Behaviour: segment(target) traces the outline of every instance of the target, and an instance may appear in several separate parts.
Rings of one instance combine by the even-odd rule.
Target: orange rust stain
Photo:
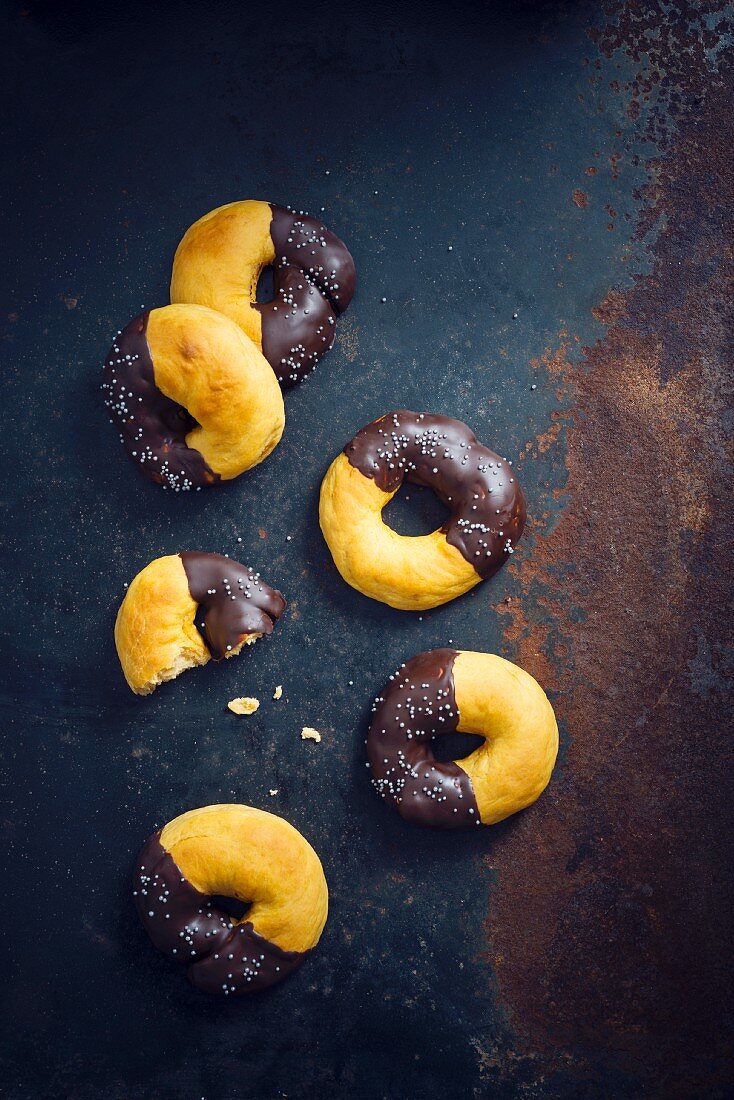
[[[577,188],[572,192],[572,201],[579,209],[585,209],[588,205],[588,197],[584,191]]]
[[[689,1067],[722,1063],[727,1041],[721,1019],[731,980],[732,937],[724,900],[709,884],[719,882],[734,792],[719,763],[731,753],[721,720],[725,697],[716,656],[731,566],[722,526],[729,511],[726,465],[730,445],[725,417],[729,399],[722,378],[724,335],[733,320],[734,249],[723,243],[722,216],[733,230],[734,184],[728,150],[734,142],[734,126],[723,89],[710,89],[707,111],[696,110],[678,138],[674,156],[658,161],[641,223],[665,215],[667,228],[653,247],[653,269],[626,292],[611,291],[593,312],[608,331],[575,362],[567,332],[532,365],[545,370],[558,388],[560,408],[553,423],[522,449],[525,456],[552,445],[565,424],[567,488],[550,492],[567,503],[551,525],[540,508],[529,527],[528,551],[507,566],[522,597],[500,604],[507,653],[549,689],[561,726],[571,736],[550,786],[535,806],[517,817],[485,862],[499,876],[485,928],[505,1007],[522,1051],[531,1052],[539,1074],[572,1060],[583,1072],[611,1062],[657,1088],[661,1080],[689,1082]],[[702,643],[712,669],[698,684],[691,668]],[[673,1095],[710,1094],[705,1084]]]
[[[626,309],[626,297],[623,292],[616,290],[610,290],[599,306],[593,308],[592,313],[596,320],[605,325],[612,325],[623,317]]]

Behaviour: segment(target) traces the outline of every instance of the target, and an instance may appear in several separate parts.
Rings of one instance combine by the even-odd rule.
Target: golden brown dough
[[[149,694],[160,684],[174,678],[186,669],[205,664],[212,658],[195,624],[196,603],[191,597],[181,559],[177,554],[155,559],[138,574],[130,584],[117,616],[114,634],[118,654],[125,677],[131,690],[140,696]]]
[[[224,313],[236,323],[258,347],[262,349],[262,314],[254,307],[258,279],[263,268],[275,261],[275,249],[270,234],[272,215],[269,203],[258,200],[242,200],[214,209],[199,219],[187,230],[176,251],[173,264],[170,292],[171,302],[195,302]]]
[[[558,729],[553,709],[544,691],[533,677],[520,667],[494,654],[460,651],[454,663],[455,692],[459,715],[458,731],[477,734],[485,738],[484,744],[457,763],[471,780],[481,819],[486,824],[496,823],[526,807],[536,800],[548,784],[558,754]]]

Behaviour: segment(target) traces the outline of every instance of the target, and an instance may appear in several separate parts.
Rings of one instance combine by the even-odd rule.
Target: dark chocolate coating
[[[436,762],[431,746],[431,738],[456,731],[459,719],[454,688],[453,665],[457,652],[452,649],[444,648],[421,653],[402,665],[376,700],[373,708],[374,716],[367,739],[367,754],[373,785],[382,798],[393,803],[405,820],[421,825],[445,829],[459,828],[481,823],[470,777],[454,762]]]
[[[230,558],[215,554],[199,552],[180,552],[180,556],[186,575],[191,596],[204,612],[204,638],[213,658],[219,661],[240,643],[243,636],[255,633],[269,635],[285,609],[286,602],[282,594],[268,585],[260,578],[260,574]]]
[[[361,430],[344,449],[350,464],[375,482],[384,492],[394,492],[405,479],[431,488],[450,510],[451,515],[441,529],[449,543],[458,549],[481,577],[486,578],[498,571],[512,553],[523,532],[526,515],[524,496],[510,464],[480,443],[464,422],[439,415],[398,410],[385,415]]]
[[[147,310],[131,321],[116,338],[104,364],[104,378],[101,388],[113,422],[119,426],[121,439],[132,459],[149,479],[176,492],[202,488],[219,481],[221,477],[209,467],[200,452],[186,445],[186,436],[197,424],[185,408],[164,395],[155,385],[154,368],[146,333],[149,314]]]
[[[334,343],[336,316],[345,310],[353,297],[356,281],[354,262],[346,246],[317,219],[275,204],[269,204],[272,212],[270,231],[275,251],[274,272],[274,296],[271,302],[255,304],[262,316],[262,351],[284,389],[306,378]]]
[[[188,966],[188,978],[197,989],[213,994],[235,995],[260,991],[286,978],[302,964],[307,952],[287,952],[258,934],[250,922],[237,923],[188,882],[169,853],[160,844],[160,830],[148,839],[138,856],[133,884],[133,895],[138,914],[153,944],[170,959]]]

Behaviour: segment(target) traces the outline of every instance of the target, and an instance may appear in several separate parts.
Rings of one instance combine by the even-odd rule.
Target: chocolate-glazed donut
[[[124,675],[131,689],[137,694],[149,694],[161,683],[174,678],[188,668],[237,655],[243,647],[272,632],[287,605],[281,593],[270,587],[255,570],[223,555],[199,552],[183,552],[155,559],[138,573],[131,583],[118,612],[115,628],[115,640]],[[198,611],[203,613],[202,630],[196,626]]]
[[[558,751],[558,732],[552,708],[539,684],[522,669],[494,655],[442,648],[419,654],[400,666],[376,700],[366,745],[372,783],[378,794],[410,822],[444,829],[495,823],[533,803],[548,783]],[[432,739],[457,731],[485,737],[484,743],[466,758],[446,763],[435,760]]]
[[[425,609],[447,602],[498,571],[511,556],[522,533],[526,516],[524,496],[510,463],[480,443],[464,422],[439,415],[399,410],[385,415],[361,430],[332,463],[321,487],[320,524],[341,576],[361,592],[401,609]],[[381,512],[405,479],[431,488],[450,510],[450,516],[439,530],[421,537],[402,537],[382,523]]]
[[[134,901],[141,920],[153,944],[172,961],[187,965],[190,982],[198,989],[209,994],[234,995],[258,992],[292,975],[318,941],[327,916],[328,892],[320,861],[308,842],[284,818],[243,805],[215,805],[187,812],[150,836],[137,858],[133,882]],[[243,917],[235,920],[215,902],[214,897],[230,897],[250,907]]]
[[[356,287],[355,263],[344,243],[317,218],[291,208],[255,200],[243,200],[217,208],[194,223],[182,238],[174,258],[171,285],[171,302],[195,302],[227,313],[262,350],[283,389],[307,378],[334,342],[337,318],[349,305]],[[258,281],[265,266],[273,266],[274,295],[270,302],[256,302]]]
[[[163,487],[178,492],[206,487],[233,478],[262,461],[276,447],[285,426],[282,395],[260,350],[226,316],[197,305],[173,305],[141,313],[118,334],[106,359],[101,387],[106,405],[129,455],[144,475]]]

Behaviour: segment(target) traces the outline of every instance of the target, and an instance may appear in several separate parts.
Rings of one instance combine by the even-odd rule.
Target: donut
[[[170,293],[171,302],[194,302],[220,311],[235,321],[263,352],[283,389],[306,378],[334,344],[336,319],[349,305],[356,287],[355,263],[345,245],[317,219],[303,212],[259,200],[242,200],[222,206],[203,216],[186,231],[174,256]],[[266,266],[273,266],[274,297],[269,302],[256,302],[258,279]]]
[[[522,534],[526,516],[524,496],[510,463],[479,443],[469,428],[461,421],[434,414],[399,410],[385,415],[359,431],[329,467],[320,491],[320,526],[342,579],[365,595],[401,610],[424,610],[446,603],[497,572],[507,562]],[[441,529],[419,537],[402,537],[383,523],[381,513],[405,479],[431,488],[451,512]]]
[[[281,392],[261,351],[224,315],[198,305],[170,305],[141,313],[118,334],[106,359],[101,387],[109,413],[132,460],[147,477],[166,488],[178,491],[197,489],[234,478],[267,458],[280,440],[284,426],[284,406]]]
[[[520,667],[493,654],[443,648],[421,653],[401,665],[376,700],[366,745],[372,785],[385,801],[392,803],[406,822],[446,829],[498,822],[533,803],[547,786],[558,753],[558,730],[552,706],[537,681]],[[438,762],[433,754],[432,739],[455,731],[479,735],[485,742],[461,761]]]
[[[319,940],[327,917],[328,891],[321,863],[314,849],[294,827],[277,815],[245,805],[221,804],[191,810],[171,821],[147,840],[138,856],[133,881],[134,902],[144,927],[154,946],[172,961],[188,966],[187,974],[195,988],[210,994],[235,995],[258,992],[292,975]],[[226,897],[250,907],[240,919],[230,916],[218,900]]]
[[[238,655],[243,646],[271,633],[286,606],[283,596],[264,582],[258,573],[234,560],[217,554],[198,552],[182,552],[156,559],[139,572],[130,584],[117,615],[114,632],[116,647],[124,675],[131,690],[140,695],[150,694],[158,685],[174,678],[186,669]],[[199,607],[204,612],[201,630],[197,629],[196,617]]]

